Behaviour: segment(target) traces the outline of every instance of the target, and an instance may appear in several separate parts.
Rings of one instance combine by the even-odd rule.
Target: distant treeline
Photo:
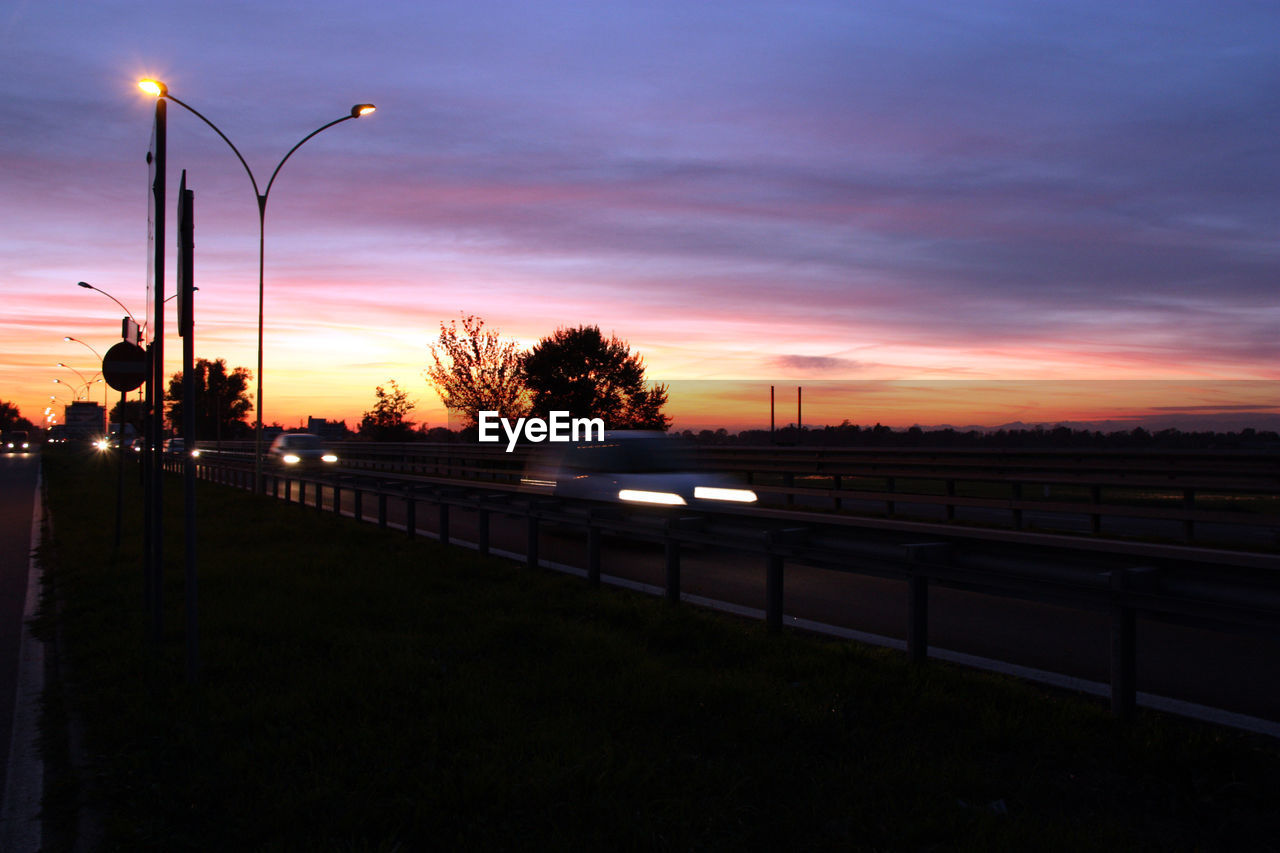
[[[961,431],[953,429],[925,430],[919,427],[897,430],[882,425],[862,426],[846,423],[836,426],[798,429],[792,426],[776,430],[748,430],[733,434],[724,429],[695,432],[686,429],[682,435],[699,443],[740,446],[780,445],[787,446],[991,448],[1167,449],[1217,449],[1280,450],[1280,434],[1274,431],[1259,431],[1249,428],[1236,432],[1161,430],[1153,432],[1139,426],[1129,431],[1100,432],[1066,427]]]
[[[1103,432],[1059,426],[993,430],[989,431],[945,429],[927,430],[917,427],[895,429],[879,424],[868,426],[845,423],[841,425],[798,429],[792,426],[775,430],[746,430],[734,434],[725,429],[678,432],[684,438],[705,445],[742,446],[919,447],[956,448],[1024,448],[1253,450],[1280,450],[1280,433],[1269,430],[1243,429],[1237,432],[1185,431],[1170,428],[1152,432],[1140,426],[1128,431]],[[416,430],[409,441],[454,442],[474,442],[476,429],[452,430],[441,427]]]

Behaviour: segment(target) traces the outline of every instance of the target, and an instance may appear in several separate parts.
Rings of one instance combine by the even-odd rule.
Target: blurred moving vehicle
[[[731,503],[755,503],[757,495],[726,475],[698,470],[693,448],[681,439],[657,431],[611,431],[605,433],[603,441],[548,444],[538,447],[530,456],[521,480],[522,490],[561,497],[613,502],[675,506],[710,506]]]
[[[283,467],[327,467],[338,463],[338,456],[325,448],[319,436],[308,433],[286,433],[276,437],[268,452],[268,457],[276,464]]]
[[[183,455],[186,450],[185,441],[182,437],[178,437],[165,440],[162,447],[163,453],[167,455]],[[193,447],[190,452],[192,457],[200,457],[200,450]]]
[[[25,452],[31,450],[29,435],[27,431],[19,430],[4,432],[2,437],[0,437],[0,448],[5,452]]]

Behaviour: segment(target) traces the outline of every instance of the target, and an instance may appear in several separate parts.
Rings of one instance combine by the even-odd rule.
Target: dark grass
[[[519,567],[221,487],[200,489],[201,685],[183,684],[180,482],[171,477],[165,639],[157,650],[144,641],[136,478],[131,476],[125,548],[111,548],[114,491],[109,472],[91,459],[51,455],[44,461],[54,532],[45,557],[59,596],[67,707],[86,725],[89,765],[79,789],[103,814],[103,850],[635,849],[658,850],[825,849],[889,850],[1276,849],[1280,753],[1273,741],[1146,714],[1120,728],[1097,702],[937,664],[914,668],[896,653],[794,634],[770,635],[761,625]]]

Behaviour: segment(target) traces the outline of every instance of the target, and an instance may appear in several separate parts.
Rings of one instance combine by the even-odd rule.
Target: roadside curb
[[[32,519],[31,545],[19,651],[19,665],[11,740],[0,824],[0,849],[12,853],[35,853],[41,849],[43,842],[41,813],[44,787],[44,767],[40,744],[41,699],[44,690],[45,644],[34,634],[32,623],[40,603],[42,590],[42,569],[37,557],[43,526],[43,479],[38,468]]]

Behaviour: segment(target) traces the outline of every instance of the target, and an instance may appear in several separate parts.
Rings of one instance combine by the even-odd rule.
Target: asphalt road
[[[0,792],[4,792],[8,768],[19,661],[19,645],[24,628],[23,614],[31,549],[32,520],[40,458],[35,453],[23,454],[7,454],[0,456]]]

